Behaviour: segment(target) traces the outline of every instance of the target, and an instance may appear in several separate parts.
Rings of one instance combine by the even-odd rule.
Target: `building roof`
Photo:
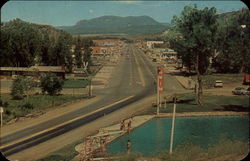
[[[0,71],[19,71],[34,72],[65,72],[64,68],[63,70],[61,66],[32,66],[30,67],[0,67]]]

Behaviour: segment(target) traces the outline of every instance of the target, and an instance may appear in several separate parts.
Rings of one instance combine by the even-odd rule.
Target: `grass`
[[[246,156],[249,152],[249,144],[245,142],[235,140],[221,139],[217,144],[213,145],[207,149],[203,149],[196,145],[194,145],[190,143],[182,145],[179,145],[173,152],[171,156],[168,151],[166,152],[161,152],[157,157],[161,159],[163,161],[191,161],[189,160],[196,161],[201,161],[206,160],[215,161],[224,161],[235,160],[232,158],[238,158],[241,156]]]
[[[4,113],[3,118],[4,122],[7,122],[13,119],[26,116],[27,114],[39,112],[43,111],[54,106],[57,106],[65,103],[74,101],[75,100],[84,98],[84,96],[82,95],[78,95],[74,96],[70,95],[56,95],[58,96],[43,95],[39,94],[30,96],[25,98],[21,100],[13,100],[10,94],[1,94],[2,105],[3,103],[4,105]]]
[[[69,80],[65,80],[64,83],[63,89],[64,88],[85,88],[89,83],[89,81],[85,79],[81,80],[67,79]]]
[[[223,83],[224,84],[236,83],[243,82],[243,75],[242,73],[240,74],[218,74],[206,75],[202,76],[203,82],[203,87],[206,89],[213,88],[216,80],[221,80]],[[192,79],[195,80],[196,80],[196,76],[193,76]]]
[[[195,96],[194,94],[184,94],[177,97],[178,100],[177,105],[176,112],[180,113],[187,112],[202,112],[223,111],[239,111],[237,112],[245,111],[249,111],[249,97],[247,96],[223,96],[205,95],[202,97],[204,101],[204,105],[203,107],[199,107],[196,103]],[[165,104],[162,104],[162,108],[160,110],[161,113],[171,113],[173,109],[173,103],[174,102],[170,101],[166,103],[166,107],[165,109]],[[153,114],[156,110],[156,108],[151,108],[146,111],[142,114]]]
[[[81,143],[82,141],[83,140],[80,140],[76,141],[62,148],[55,152],[53,152],[47,156],[36,161],[69,161],[73,159],[73,158],[79,153],[75,151],[75,146]]]

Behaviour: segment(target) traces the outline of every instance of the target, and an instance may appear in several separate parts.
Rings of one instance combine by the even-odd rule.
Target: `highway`
[[[5,156],[8,156],[15,153],[31,147],[36,145],[40,143],[69,131],[85,124],[111,112],[134,102],[138,100],[154,93],[156,88],[154,83],[154,79],[156,76],[156,70],[154,66],[148,63],[144,54],[137,49],[131,44],[129,44],[124,51],[123,57],[120,63],[111,78],[110,87],[108,88],[94,91],[93,93],[97,95],[99,94],[104,95],[103,99],[92,104],[88,106],[59,117],[48,120],[38,125],[24,129],[9,135],[5,136],[1,139],[1,150]]]

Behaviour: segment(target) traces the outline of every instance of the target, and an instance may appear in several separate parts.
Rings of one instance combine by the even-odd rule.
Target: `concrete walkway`
[[[127,125],[130,120],[131,120],[131,130],[140,126],[146,122],[154,118],[154,115],[145,115],[141,116],[136,116],[132,118],[125,120],[125,130],[120,130],[120,124],[116,124],[111,126],[99,129],[98,133],[90,137],[93,138],[97,138],[101,136],[108,136],[108,140],[107,143],[109,143],[116,139],[117,138],[127,133]],[[85,153],[84,149],[86,149],[86,142],[83,142],[75,147],[75,149],[79,154],[71,161],[75,161],[79,160],[79,158],[83,157],[84,153]],[[91,145],[92,150],[96,150],[96,149],[100,148],[101,145],[99,143],[95,143]]]

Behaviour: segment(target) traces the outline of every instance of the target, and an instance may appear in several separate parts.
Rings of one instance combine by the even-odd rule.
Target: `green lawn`
[[[243,82],[243,78],[244,74],[240,73],[242,74],[218,74],[206,75],[202,76],[203,82],[203,87],[206,88],[213,88],[216,80],[223,80],[221,81],[225,84],[236,83],[241,83]],[[192,79],[195,80],[196,80],[196,76],[192,76]]]
[[[10,94],[2,94],[1,97],[2,103],[4,107],[4,113],[3,117],[4,121],[5,122],[9,121],[15,118],[22,117],[28,114],[42,111],[46,109],[51,107],[60,105],[65,103],[74,101],[75,100],[84,98],[84,96],[82,95],[78,95],[74,96],[70,95],[59,95],[55,96],[45,95],[37,94],[39,95],[34,95],[27,97],[22,100],[13,100]]]
[[[72,143],[55,152],[52,153],[45,157],[38,160],[36,161],[69,161],[73,159],[73,158],[79,153],[75,151],[75,146],[81,143],[82,143],[83,140],[79,140],[77,141]]]
[[[179,101],[178,101],[177,105],[176,112],[180,113],[185,112],[202,112],[223,111],[249,111],[249,97],[247,96],[222,96],[206,95],[202,97],[204,102],[204,106],[202,107],[197,106],[194,94],[186,94],[177,97]],[[162,109],[161,107],[160,112],[165,113],[171,113],[173,109],[173,103],[171,102],[167,102],[166,107],[165,109],[165,104],[162,104]],[[144,112],[144,113],[149,114],[153,114],[156,110],[155,106],[154,108],[151,108]]]
[[[79,80],[69,79],[64,81],[64,85],[63,88],[85,88],[89,83],[89,81],[87,80]]]

